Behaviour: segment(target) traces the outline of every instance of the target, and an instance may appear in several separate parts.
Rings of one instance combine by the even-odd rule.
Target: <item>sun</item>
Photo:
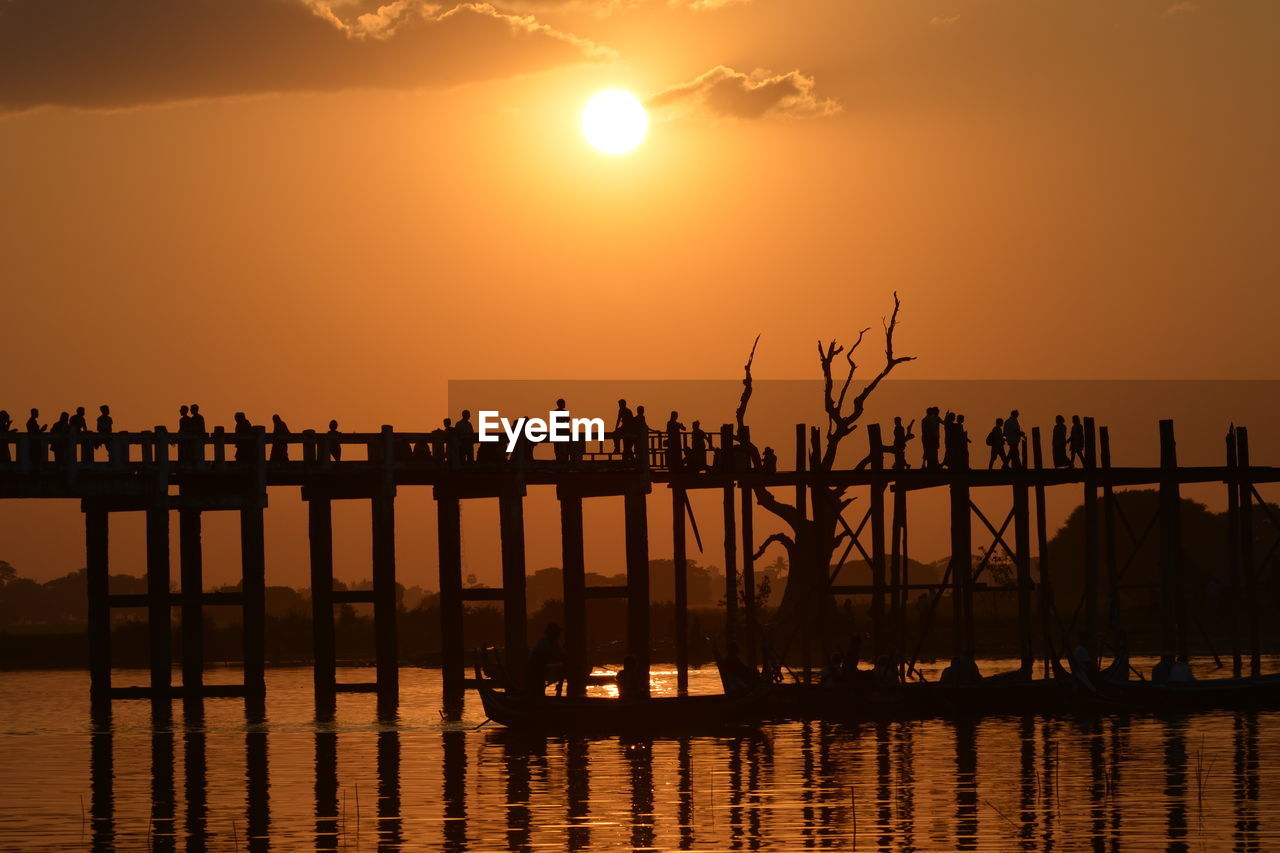
[[[632,94],[623,90],[614,89],[600,92],[591,98],[583,109],[581,120],[582,131],[588,142],[601,152],[613,155],[622,154],[632,150],[644,140],[648,126],[648,115],[640,101]]]

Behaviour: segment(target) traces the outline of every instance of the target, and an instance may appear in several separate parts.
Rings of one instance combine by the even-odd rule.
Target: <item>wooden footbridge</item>
[[[437,510],[442,659],[446,707],[460,705],[468,682],[462,623],[468,602],[486,601],[503,607],[506,660],[516,676],[528,654],[523,502],[529,486],[554,486],[560,506],[566,650],[573,694],[585,690],[586,612],[591,598],[624,598],[628,604],[627,648],[647,673],[650,664],[648,496],[655,485],[666,485],[672,497],[678,685],[688,687],[687,492],[706,489],[722,491],[727,614],[730,636],[741,636],[749,663],[758,661],[762,643],[754,598],[754,488],[794,488],[800,508],[809,490],[835,485],[865,489],[869,499],[852,505],[863,511],[858,524],[841,523],[848,533],[841,566],[855,549],[870,568],[870,585],[829,587],[834,595],[870,595],[875,650],[906,649],[905,612],[912,591],[951,592],[957,654],[973,648],[973,595],[987,561],[998,546],[1016,566],[1020,650],[1027,666],[1035,660],[1036,634],[1053,622],[1051,591],[1054,571],[1084,571],[1083,630],[1095,629],[1104,577],[1110,591],[1123,587],[1123,567],[1116,541],[1116,488],[1151,485],[1159,489],[1160,587],[1165,648],[1187,651],[1186,564],[1180,545],[1180,485],[1219,482],[1227,489],[1231,535],[1225,549],[1232,597],[1242,616],[1233,626],[1233,668],[1259,671],[1258,573],[1272,555],[1254,553],[1253,504],[1262,502],[1255,485],[1280,481],[1280,468],[1250,465],[1247,430],[1237,426],[1227,438],[1226,464],[1214,467],[1179,467],[1172,420],[1159,422],[1160,466],[1143,468],[1112,466],[1107,431],[1086,420],[1085,467],[1051,470],[1044,466],[1038,428],[1024,445],[1021,466],[998,470],[925,470],[885,468],[878,425],[866,429],[872,452],[867,466],[827,472],[808,470],[809,426],[796,425],[795,468],[770,472],[741,462],[745,455],[722,451],[738,441],[729,425],[711,437],[706,468],[668,465],[665,434],[653,433],[646,449],[623,458],[609,436],[567,459],[542,459],[552,448],[481,462],[465,461],[457,446],[440,447],[441,434],[404,432],[267,434],[259,427],[248,433],[177,434],[167,433],[0,434],[0,499],[79,498],[85,521],[91,687],[93,699],[240,696],[259,700],[264,696],[265,602],[264,511],[271,488],[299,487],[308,506],[314,641],[314,685],[318,712],[332,711],[336,692],[376,692],[381,708],[395,707],[398,691],[395,500],[401,488],[431,487]],[[908,573],[908,496],[926,488],[949,491],[952,560],[940,584],[913,583]],[[624,497],[626,585],[587,587],[583,543],[583,501],[600,496]],[[368,500],[372,510],[372,590],[334,589],[331,503]],[[501,588],[467,589],[462,585],[461,504],[475,498],[498,498],[502,582]],[[242,608],[244,677],[242,686],[205,684],[201,608],[217,605]],[[1083,567],[1050,567],[1046,554],[1046,487],[1073,483],[1083,489],[1086,554]],[[376,642],[375,679],[364,684],[337,681],[334,607],[354,602],[372,604]],[[240,517],[242,583],[238,592],[203,591],[201,525],[205,512],[237,512]],[[145,512],[147,592],[117,595],[108,589],[110,517],[117,512]],[[149,626],[150,683],[139,686],[112,685],[111,609],[145,607]],[[1012,511],[995,525],[972,499],[976,490],[1012,491]],[[180,612],[181,684],[171,683],[173,610]],[[985,559],[973,565],[973,518],[993,537]],[[178,592],[173,591],[170,551],[171,518],[178,519]],[[1039,558],[1039,578],[1033,580],[1032,527]]]

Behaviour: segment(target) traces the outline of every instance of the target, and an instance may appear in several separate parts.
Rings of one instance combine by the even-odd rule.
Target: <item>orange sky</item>
[[[198,400],[214,424],[243,408],[256,423],[278,410],[298,430],[338,417],[351,429],[433,424],[443,415],[449,378],[735,378],[751,337],[763,331],[758,377],[812,377],[814,338],[844,337],[878,321],[894,288],[905,298],[899,348],[919,356],[910,378],[1274,377],[1280,243],[1275,239],[1280,147],[1280,6],[1268,0],[919,1],[846,0],[541,0],[459,5],[320,3],[300,0],[0,0],[0,252],[4,265],[1,406],[14,413],[111,402],[121,428],[172,422],[177,403]],[[585,99],[601,88],[624,87],[656,105],[648,139],[635,153],[609,158],[586,147],[576,121]],[[31,565],[28,573],[48,577],[79,565]]]

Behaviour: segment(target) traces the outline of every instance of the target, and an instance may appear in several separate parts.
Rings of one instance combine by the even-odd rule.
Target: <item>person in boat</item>
[[[1071,661],[1073,670],[1078,673],[1093,674],[1095,669],[1093,656],[1091,651],[1088,633],[1083,631],[1078,634],[1078,644],[1072,651]]]
[[[1172,654],[1162,653],[1159,662],[1153,667],[1151,681],[1157,684],[1162,684],[1167,683],[1170,679],[1170,675],[1174,662]]]
[[[939,684],[950,685],[963,685],[979,683],[982,679],[981,673],[974,660],[972,651],[953,658],[950,664],[943,671],[939,679]]]
[[[748,689],[756,682],[758,675],[754,669],[746,664],[740,657],[739,649],[736,642],[729,642],[725,659],[719,663],[723,683],[726,692],[731,692]]]
[[[619,698],[624,700],[643,699],[646,694],[643,676],[636,657],[630,654],[625,656],[622,669],[617,673],[615,679],[619,694]]]
[[[1115,655],[1109,664],[1100,674],[1104,680],[1112,682],[1128,682],[1130,666],[1126,640],[1124,634],[1120,633],[1117,639]]]
[[[1185,655],[1179,655],[1169,669],[1168,683],[1189,683],[1195,681],[1195,677],[1190,667],[1188,659]]]
[[[827,662],[820,674],[820,686],[827,689],[832,689],[844,680],[844,671],[842,655],[838,651],[834,651],[828,657]]]
[[[899,683],[897,660],[896,654],[882,654],[877,660],[872,675],[872,679],[875,684],[882,687],[894,686]]]
[[[538,640],[530,654],[525,673],[526,691],[533,696],[543,696],[547,684],[553,681],[557,684],[556,695],[561,695],[563,680],[559,672],[555,678],[549,678],[553,665],[559,670],[564,661],[564,654],[559,642],[560,628],[557,623],[551,622],[546,627],[542,638]]]

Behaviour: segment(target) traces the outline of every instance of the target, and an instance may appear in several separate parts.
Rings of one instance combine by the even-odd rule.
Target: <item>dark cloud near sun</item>
[[[286,92],[317,92],[366,87],[409,88],[449,85],[508,76],[613,56],[607,48],[543,24],[531,16],[503,13],[487,3],[433,5],[420,0],[398,0],[375,7],[296,0],[0,0],[0,114],[49,105],[94,109],[119,108],[195,99]]]
[[[758,70],[749,74],[718,65],[690,81],[673,86],[651,97],[647,104],[651,109],[696,112],[713,115],[749,119],[769,117],[788,117],[799,118],[829,116],[840,111],[841,105],[833,99],[817,96],[815,78],[796,71],[779,74]]]

